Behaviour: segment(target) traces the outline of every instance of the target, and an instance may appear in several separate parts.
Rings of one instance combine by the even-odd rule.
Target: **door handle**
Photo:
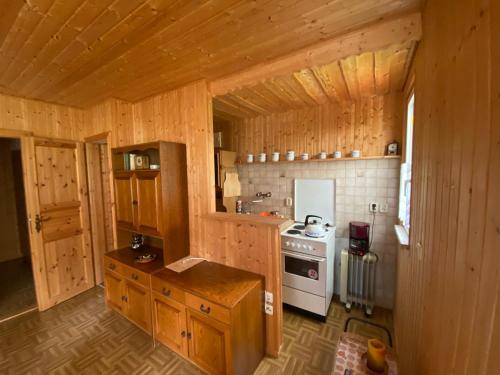
[[[166,288],[162,288],[162,293],[163,295],[168,297],[169,295],[170,297],[171,291],[172,290],[167,290]]]
[[[181,337],[185,338],[184,337],[186,336],[186,332],[184,331],[181,332]]]
[[[51,220],[50,219],[50,217],[43,218],[40,214],[36,214],[35,219],[35,228],[38,233],[41,231],[42,227],[42,223],[45,221]]]
[[[190,339],[191,339],[192,335],[189,331],[187,334],[187,338]]]

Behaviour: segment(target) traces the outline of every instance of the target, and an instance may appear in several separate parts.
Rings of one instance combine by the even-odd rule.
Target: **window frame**
[[[414,197],[414,192],[412,188],[414,177],[414,158],[415,114],[416,97],[412,79],[411,85],[405,90],[404,101],[404,120],[401,157],[400,178],[398,212],[398,224],[404,231],[403,236],[406,235],[406,244],[400,237],[400,233],[398,233],[398,237],[402,245],[409,247],[409,240],[411,228],[411,221]],[[410,187],[410,196],[408,209],[405,209],[405,217],[408,217],[409,225],[402,220],[401,213],[401,206],[402,202],[401,197],[404,193],[403,179],[401,174],[403,167],[403,165],[407,163],[408,149],[407,151],[408,133],[408,108],[411,100],[413,100],[413,119],[411,131],[411,162],[410,181],[409,179]],[[407,199],[404,203],[408,204]]]

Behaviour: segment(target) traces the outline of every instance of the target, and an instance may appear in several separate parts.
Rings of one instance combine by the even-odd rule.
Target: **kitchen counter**
[[[142,252],[136,251],[128,247],[112,251],[105,254],[106,257],[113,259],[125,265],[138,270],[147,274],[150,274],[162,268],[163,268],[163,252],[161,249],[147,246],[144,247],[148,250]],[[147,252],[156,254],[157,256],[154,260],[148,263],[139,263],[136,261],[136,257],[141,254]]]
[[[204,261],[184,271],[179,273],[166,268],[154,273],[151,277],[167,282],[176,287],[199,297],[204,298],[228,308],[232,308],[251,290],[261,283],[264,278],[257,274],[227,266],[214,262]]]
[[[207,214],[203,217],[206,219],[213,220],[234,222],[239,223],[243,223],[257,225],[265,225],[279,227],[280,229],[284,229],[294,223],[292,220],[286,218],[282,218],[275,216],[261,216],[254,214],[239,214],[231,213],[215,212],[213,213]]]

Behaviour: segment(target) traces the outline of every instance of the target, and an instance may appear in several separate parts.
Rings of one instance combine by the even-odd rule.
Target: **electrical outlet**
[[[285,206],[290,207],[292,206],[293,202],[292,198],[291,197],[287,197],[285,200]]]
[[[377,202],[370,202],[369,205],[369,212],[374,213],[378,212],[379,206]]]
[[[271,304],[267,304],[266,302],[265,307],[265,313],[268,315],[273,315],[273,306]]]
[[[271,292],[267,291],[265,291],[265,302],[268,304],[272,304],[273,302],[273,294]]]
[[[379,212],[382,213],[387,213],[388,211],[388,204],[386,203],[382,203],[379,208]]]

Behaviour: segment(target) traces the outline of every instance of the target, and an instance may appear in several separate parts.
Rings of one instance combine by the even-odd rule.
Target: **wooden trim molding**
[[[19,138],[29,136],[34,136],[33,132],[29,131],[10,129],[0,129],[0,138]]]
[[[395,44],[410,44],[422,38],[421,15],[418,11],[395,19],[383,20],[371,25],[308,47],[283,57],[272,60],[270,62],[258,64],[246,70],[223,77],[210,83],[210,91],[213,96],[223,95],[236,89],[246,86],[252,86],[265,79],[286,75],[304,68],[309,68],[330,63],[353,55],[357,55],[366,52],[381,50]]]

